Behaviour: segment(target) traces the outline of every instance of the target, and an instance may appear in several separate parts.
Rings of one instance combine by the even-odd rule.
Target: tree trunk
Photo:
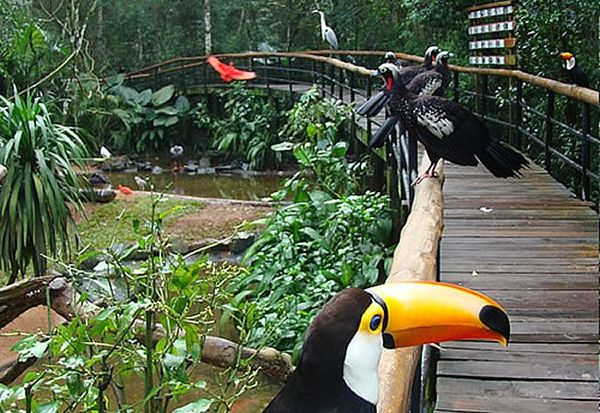
[[[211,22],[210,5],[209,0],[204,0],[204,32],[205,54],[210,56],[212,48],[212,35]]]

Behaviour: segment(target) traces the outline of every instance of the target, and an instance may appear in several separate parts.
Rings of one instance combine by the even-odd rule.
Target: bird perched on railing
[[[568,52],[564,52],[559,55],[561,60],[563,61],[563,67],[569,75],[570,79],[572,83],[578,86],[585,87],[589,87],[589,80],[585,72],[581,68],[578,64],[576,58],[572,53]]]
[[[393,52],[387,52],[384,56],[384,63],[391,63],[398,67],[401,75],[402,82],[406,85],[410,83],[417,75],[433,69],[438,54],[441,50],[436,46],[430,46],[425,53],[422,65],[418,66],[410,66],[402,67]],[[385,84],[382,89],[361,105],[356,111],[357,114],[369,117],[373,117],[379,114],[389,100],[390,96],[389,90]]]
[[[480,161],[494,176],[504,178],[520,176],[520,170],[529,163],[525,157],[510,147],[491,137],[487,128],[481,120],[454,101],[436,96],[418,96],[408,90],[402,82],[399,69],[393,64],[386,63],[380,66],[372,75],[383,77],[391,96],[388,105],[390,115],[369,142],[369,147],[382,145],[386,138],[397,124],[423,144],[431,161],[431,165],[427,169],[413,184],[419,183],[425,177],[434,177],[436,163],[442,158],[458,165],[477,166]]]
[[[255,72],[250,71],[246,71],[238,69],[234,66],[233,62],[230,62],[229,65],[223,63],[217,58],[213,56],[207,57],[207,62],[219,73],[220,77],[224,82],[228,83],[232,81],[243,81],[252,80],[257,77]]]
[[[454,55],[446,51],[442,51],[437,55],[435,64],[432,70],[426,71],[416,76],[405,86],[409,91],[417,95],[429,95],[442,96],[446,89],[450,79],[450,70],[448,66],[448,59]]]
[[[331,27],[326,24],[325,16],[323,12],[319,10],[314,10],[313,13],[318,13],[320,16],[320,21],[321,37],[323,41],[328,43],[331,49],[335,49],[337,50],[339,46],[337,37],[334,31]]]
[[[506,345],[510,335],[510,323],[507,315],[501,306],[485,295],[454,285],[435,282],[400,282],[377,286],[364,290],[353,288],[344,290],[327,303],[313,321],[307,332],[295,371],[291,374],[283,388],[265,409],[263,413],[325,413],[329,412],[348,413],[375,413],[379,395],[378,365],[384,348],[390,349],[451,340],[478,339],[496,341]]]

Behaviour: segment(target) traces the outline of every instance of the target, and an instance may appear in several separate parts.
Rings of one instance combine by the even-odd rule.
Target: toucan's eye
[[[374,331],[380,326],[381,322],[382,319],[380,315],[374,315],[370,322],[370,329]]]

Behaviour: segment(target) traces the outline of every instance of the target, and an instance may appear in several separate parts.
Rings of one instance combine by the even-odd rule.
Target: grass
[[[144,223],[150,219],[151,211],[151,198],[147,196],[118,197],[115,201],[105,204],[95,205],[87,210],[85,218],[81,218],[77,225],[82,244],[82,246],[88,246],[92,249],[104,249],[108,247],[113,239],[119,244],[129,244],[136,240],[133,228],[133,223],[135,219],[139,220],[141,229]],[[184,215],[199,211],[206,205],[199,201],[163,198],[158,205],[157,212],[162,213],[173,210],[164,220],[164,226],[168,225]]]

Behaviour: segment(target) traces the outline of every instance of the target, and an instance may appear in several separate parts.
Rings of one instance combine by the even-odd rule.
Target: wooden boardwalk
[[[490,295],[506,308],[511,319],[512,335],[508,350],[496,344],[473,342],[454,342],[443,345],[437,368],[437,412],[534,413],[598,413],[598,216],[584,203],[573,198],[569,192],[537,166],[530,168],[520,180],[496,179],[482,168],[461,167],[445,163],[444,210],[444,229],[441,247],[441,280],[476,289]]]

